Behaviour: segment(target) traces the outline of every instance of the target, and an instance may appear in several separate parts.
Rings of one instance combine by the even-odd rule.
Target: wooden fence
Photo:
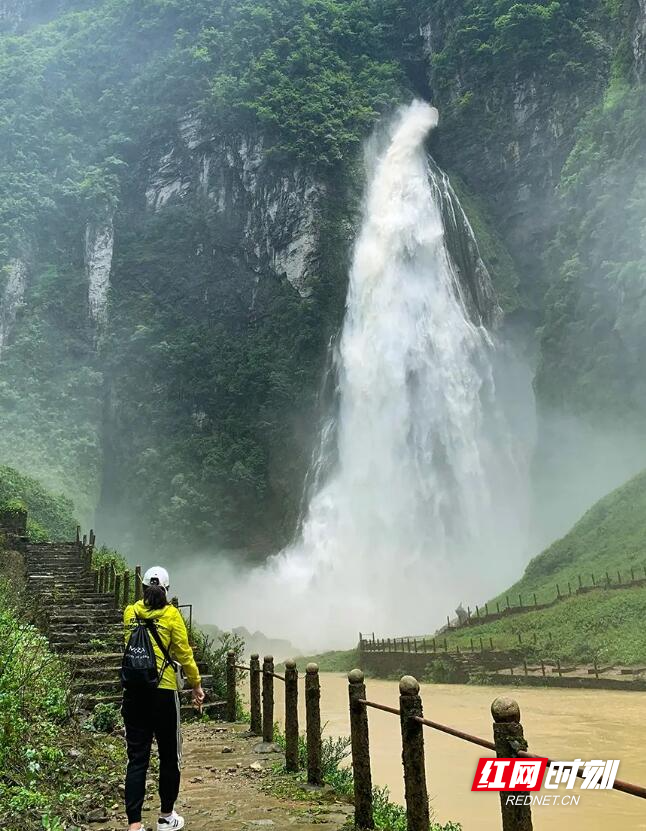
[[[506,594],[503,602],[496,601],[494,612],[487,602],[482,607],[475,605],[475,612],[468,606],[461,618],[451,620],[447,615],[447,623],[439,630],[439,634],[468,627],[496,621],[513,615],[548,609],[571,597],[588,593],[594,591],[612,589],[625,589],[646,586],[646,562],[640,566],[630,565],[623,573],[619,570],[611,574],[608,569],[602,574],[592,572],[588,575],[577,574],[576,579],[554,584],[555,594],[551,600],[539,603],[535,592],[529,595],[517,594],[518,604]]]
[[[399,717],[401,733],[401,752],[408,831],[428,831],[430,819],[424,748],[424,729],[435,730],[493,752],[500,758],[545,759],[528,751],[517,702],[507,697],[496,698],[491,706],[493,741],[474,736],[453,727],[424,718],[419,682],[412,676],[403,676],[399,683],[399,709],[368,700],[364,675],[358,668],[348,674],[348,689],[355,813],[355,829],[374,829],[373,798],[368,710],[374,709]],[[236,665],[234,652],[229,651],[227,661],[227,719],[234,722],[236,717],[237,672],[249,672],[250,686],[251,734],[262,736],[264,743],[273,741],[274,717],[274,679],[285,684],[286,770],[298,771],[298,672],[294,661],[286,661],[285,676],[275,674],[272,656],[265,657],[261,668],[258,654],[252,655],[249,666]],[[308,664],[305,676],[305,695],[307,750],[307,780],[310,785],[323,785],[319,670],[316,664]],[[500,797],[502,831],[532,831],[531,805],[519,804],[507,798],[512,794],[502,791]],[[642,799],[646,798],[646,788],[616,779],[613,789]],[[579,778],[583,778],[583,766],[576,771]]]

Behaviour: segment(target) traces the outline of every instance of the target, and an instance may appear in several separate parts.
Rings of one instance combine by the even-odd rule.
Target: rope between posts
[[[285,681],[285,677],[273,672],[270,673],[266,672],[261,668],[257,669],[253,669],[249,667],[240,665],[233,665],[236,669],[249,672],[254,672],[265,675],[269,675],[275,678],[284,682]]]
[[[493,743],[448,726],[417,716],[413,716],[413,720],[423,725],[444,733],[453,736],[495,752],[496,748]],[[646,799],[646,788],[621,780],[614,780],[613,789],[627,794]],[[401,716],[401,710],[362,699],[358,699],[359,704],[395,715]],[[531,759],[542,759],[547,758],[518,749],[516,756],[520,758]],[[577,778],[583,778],[584,767],[580,767],[577,771]],[[547,765],[551,764],[553,760],[548,758]]]
[[[495,751],[496,749],[493,743],[451,727],[425,719],[419,715],[412,718],[417,722],[423,725],[474,744],[490,750]],[[544,758],[542,757],[531,757],[534,758]]]

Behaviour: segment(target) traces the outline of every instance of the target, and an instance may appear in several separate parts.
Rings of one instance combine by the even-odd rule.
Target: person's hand
[[[205,693],[201,685],[201,684],[192,689],[192,694],[193,706],[200,708],[204,702],[205,698]]]

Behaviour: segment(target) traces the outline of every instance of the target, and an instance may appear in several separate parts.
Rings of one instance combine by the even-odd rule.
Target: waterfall
[[[19,308],[24,301],[27,278],[27,269],[25,263],[20,260],[13,260],[5,267],[6,281],[0,304],[0,355],[7,344]]]
[[[461,600],[479,601],[509,578],[508,559],[519,556],[524,529],[524,488],[513,441],[497,399],[493,367],[495,347],[477,303],[491,294],[490,287],[470,285],[448,249],[446,212],[447,180],[425,154],[425,137],[438,121],[437,110],[418,100],[404,110],[392,134],[389,147],[375,159],[370,176],[361,229],[354,251],[344,324],[338,347],[338,406],[334,463],[312,496],[295,543],[246,576],[244,588],[226,593],[223,616],[275,635],[287,635],[303,646],[352,644],[359,629],[377,629],[389,635],[431,632]],[[252,609],[245,598],[263,597]],[[325,460],[318,460],[317,469],[325,469]]]

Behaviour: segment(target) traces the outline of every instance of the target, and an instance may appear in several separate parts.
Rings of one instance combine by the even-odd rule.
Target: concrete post
[[[143,592],[142,589],[142,577],[141,572],[142,570],[140,565],[135,566],[134,591],[135,601],[142,599]]]
[[[124,607],[130,604],[130,571],[126,570],[123,575],[123,605]]]
[[[114,577],[114,600],[116,609],[120,609],[122,602],[122,593],[121,591],[122,575],[117,573]]]
[[[298,673],[295,660],[286,660],[285,665],[285,733],[286,747],[285,751],[286,761],[286,771],[291,772],[297,772],[299,768],[299,752],[298,743],[299,735],[298,712]]]
[[[306,731],[308,755],[307,764],[308,784],[318,786],[323,785],[322,776],[322,750],[320,704],[320,685],[318,665],[314,663],[309,663],[306,668],[305,687],[306,719]]]
[[[502,697],[495,699],[490,707],[494,719],[493,732],[497,756],[501,758],[512,758],[517,756],[517,749],[527,750],[527,743],[524,738],[523,730],[520,720],[520,710],[517,702],[510,698]],[[508,804],[508,798],[517,794],[509,792],[500,792],[500,797],[503,827],[503,831],[532,831],[531,807],[526,805]]]
[[[404,676],[400,681],[400,715],[402,739],[402,758],[404,774],[407,826],[408,831],[428,831],[430,821],[425,769],[423,726],[413,718],[423,716],[422,702],[419,693],[419,684],[413,676]]]
[[[250,731],[253,735],[262,736],[261,694],[261,676],[259,656],[256,652],[250,656]]]
[[[354,785],[355,829],[374,829],[372,794],[372,786],[369,741],[369,731],[367,710],[366,706],[358,702],[366,699],[366,691],[363,671],[355,669],[348,674],[349,688],[350,722],[352,749],[352,762]]]
[[[100,571],[101,570],[97,569],[93,571],[94,585],[94,593],[98,593],[100,589]]]
[[[265,656],[263,663],[262,702],[263,706],[262,729],[262,735],[264,743],[269,743],[273,742],[274,719],[274,700],[273,679],[274,667],[273,656]]]
[[[229,722],[236,722],[236,681],[235,652],[232,650],[227,651],[226,678],[226,687],[227,691],[226,698],[227,705],[226,710],[226,720]]]

